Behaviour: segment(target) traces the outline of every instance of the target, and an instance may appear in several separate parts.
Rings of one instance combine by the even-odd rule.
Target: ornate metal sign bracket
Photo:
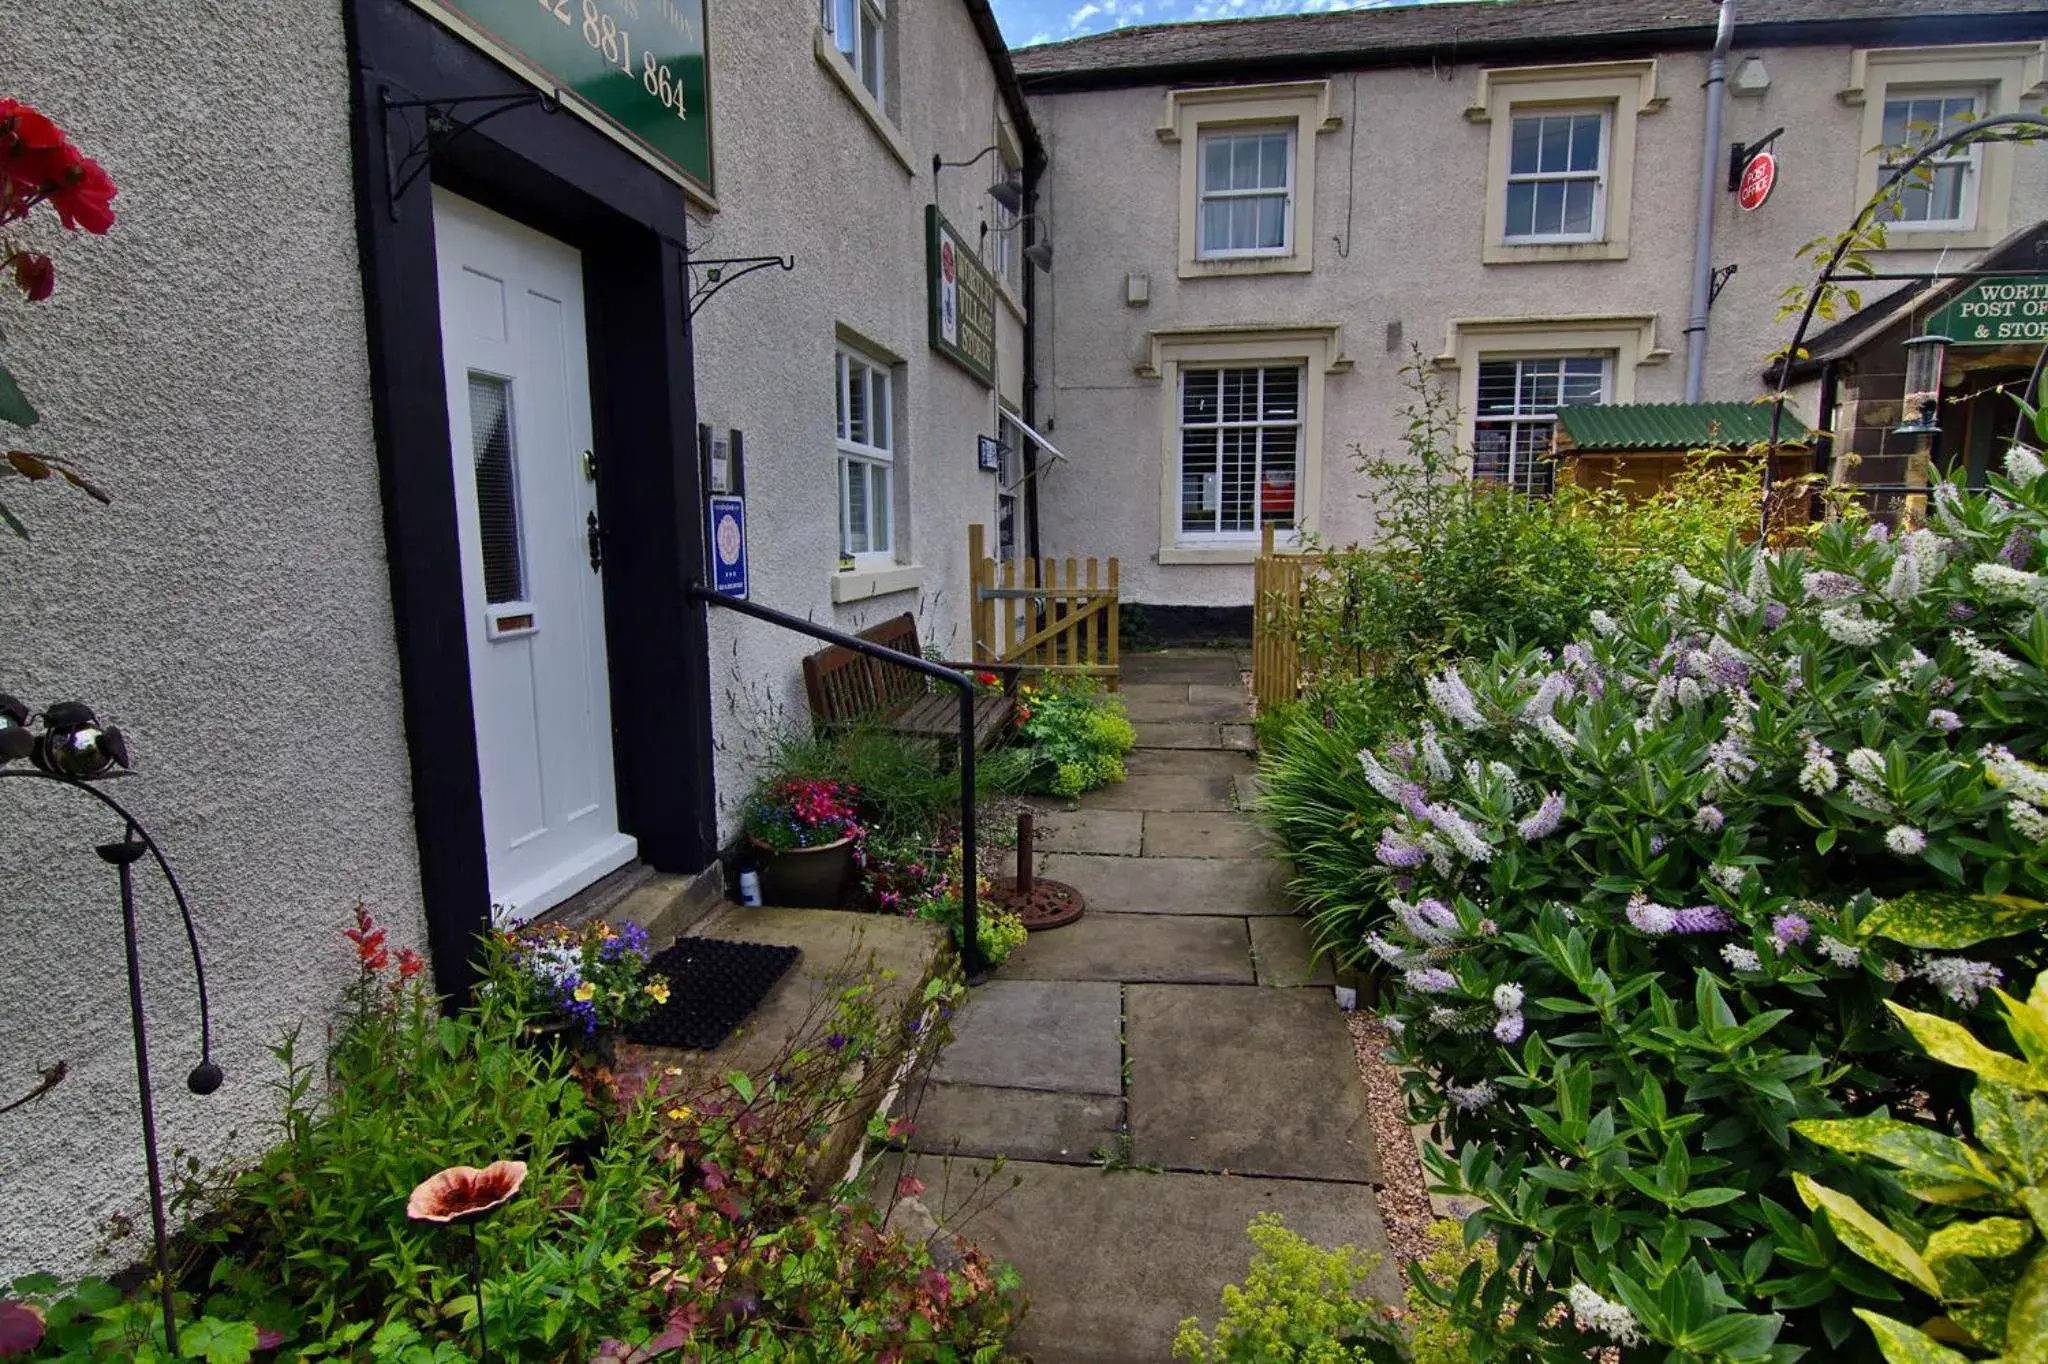
[[[386,157],[387,207],[393,222],[399,218],[401,196],[430,168],[432,147],[454,140],[503,113],[536,106],[549,115],[561,111],[564,96],[558,88],[551,92],[535,90],[498,94],[399,100],[392,98],[390,86],[379,90],[379,107]],[[418,109],[425,110],[424,125],[401,152],[394,152],[392,145],[393,114]],[[473,115],[459,118],[458,111],[473,104],[490,106]],[[413,121],[403,117],[399,122],[410,133]]]
[[[690,272],[692,285],[688,310],[692,318],[724,287],[751,273],[773,267],[789,272],[795,270],[794,256],[761,256],[726,258],[694,259],[685,253],[684,260]]]

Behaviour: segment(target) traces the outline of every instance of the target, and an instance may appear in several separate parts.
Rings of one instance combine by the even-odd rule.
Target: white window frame
[[[1907,219],[1888,216],[1882,218],[1887,233],[1968,232],[1977,227],[1979,190],[1983,175],[1984,144],[1978,143],[1959,150],[1954,149],[1925,165],[1933,167],[1961,167],[1963,174],[1958,216],[1950,218]],[[1931,88],[1912,85],[1888,85],[1883,94],[1880,112],[1880,126],[1887,122],[1892,104],[1932,100],[1970,99],[1973,106],[1972,121],[1984,117],[1993,93],[1984,86],[1948,86]],[[1880,156],[1878,185],[1887,187],[1897,179],[1897,168],[1917,152],[1918,146],[1910,142],[1901,146],[1886,146]],[[1891,206],[1897,208],[1901,201],[1894,199]]]
[[[1160,142],[1179,148],[1179,208],[1178,277],[1189,278],[1274,273],[1305,273],[1314,270],[1315,225],[1316,145],[1321,135],[1343,128],[1343,117],[1333,112],[1330,81],[1318,80],[1270,84],[1174,90],[1167,93],[1163,117],[1155,132]],[[1204,254],[1200,249],[1201,176],[1200,154],[1205,133],[1291,129],[1286,249]]]
[[[1017,242],[1019,219],[1018,213],[1004,204],[991,200],[991,214],[989,268],[1000,283],[1011,288],[1016,287],[1016,264],[1019,254],[1019,246]],[[1008,174],[1010,168],[1005,164],[1004,173]]]
[[[1630,254],[1631,214],[1638,120],[1663,110],[1669,101],[1658,93],[1657,62],[1653,59],[1534,67],[1481,68],[1473,104],[1464,111],[1468,122],[1489,125],[1481,260],[1486,264],[1626,260]],[[1515,119],[1554,113],[1585,113],[1604,112],[1600,189],[1596,193],[1596,232],[1589,236],[1508,236],[1507,205]]]
[[[851,67],[857,81],[883,107],[887,106],[889,93],[886,63],[890,39],[888,0],[824,0],[825,27],[833,36],[834,45]],[[868,41],[871,27],[872,44]]]
[[[1252,524],[1248,529],[1198,529],[1189,527],[1184,497],[1175,497],[1175,542],[1191,546],[1257,543],[1267,522],[1262,498],[1267,471],[1265,432],[1283,430],[1293,432],[1292,509],[1282,533],[1291,538],[1298,534],[1302,513],[1306,428],[1306,392],[1309,382],[1306,364],[1293,360],[1270,362],[1221,362],[1183,365],[1177,369],[1175,389],[1176,430],[1173,481],[1177,488],[1184,488],[1187,436],[1192,429],[1217,432],[1219,499],[1211,524],[1220,523],[1222,513],[1220,492],[1223,431],[1252,431],[1256,433],[1250,501]],[[1219,412],[1215,421],[1191,422],[1186,417],[1186,390],[1191,374],[1217,374],[1219,398],[1226,373],[1257,373],[1258,379],[1257,415],[1248,420],[1224,420]],[[1295,376],[1295,414],[1291,420],[1273,420],[1263,416],[1266,376],[1279,371],[1292,371]]]
[[[2048,89],[2043,67],[2048,67],[2048,42],[2037,41],[1965,44],[1909,48],[1856,49],[1850,53],[1848,82],[1838,98],[1862,111],[1853,205],[1844,204],[1844,217],[1863,208],[1884,183],[1884,111],[1894,97],[1937,91],[1976,92],[1982,116],[2013,112]],[[1977,145],[1971,221],[1968,225],[1885,223],[1889,249],[1911,251],[1987,248],[2007,236],[2018,175],[2013,144],[1993,143]]]
[[[1492,483],[1536,496],[1548,496],[1555,490],[1555,469],[1546,456],[1555,446],[1556,408],[1521,407],[1525,366],[1557,366],[1560,389],[1568,366],[1591,361],[1599,366],[1600,391],[1594,402],[1609,402],[1614,387],[1615,357],[1611,352],[1583,352],[1536,354],[1483,352],[1479,355],[1473,409],[1472,477],[1474,481]],[[1485,415],[1479,411],[1476,395],[1483,387],[1486,368],[1512,365],[1515,395],[1513,411]],[[1513,459],[1517,432],[1547,427],[1551,433],[1545,447],[1540,478],[1531,479],[1524,470],[1519,481]],[[1507,464],[1498,474],[1482,474],[1478,466],[1480,433],[1487,430],[1505,430],[1508,434]]]
[[[1503,223],[1506,224],[1507,202],[1515,185],[1588,181],[1593,182],[1593,204],[1590,230],[1582,233],[1558,232],[1534,232],[1516,235],[1504,229],[1503,242],[1510,245],[1596,243],[1604,239],[1611,167],[1615,110],[1613,105],[1591,105],[1576,107],[1522,107],[1513,109],[1509,118],[1510,159],[1512,155],[1514,126],[1524,121],[1595,116],[1600,119],[1598,162],[1592,171],[1534,172],[1514,172],[1511,161],[1501,190]]]
[[[995,537],[998,561],[1017,561],[1025,557],[1026,541],[1024,483],[1024,443],[1026,438],[1013,413],[999,409],[999,441],[1001,449],[997,473]],[[1002,537],[1002,513],[1006,505],[1010,508],[1012,532],[1008,552],[1004,552]]]
[[[839,535],[841,555],[850,556],[858,568],[894,564],[899,540],[895,501],[896,463],[894,370],[890,363],[842,343],[836,350],[835,478],[839,507]],[[857,476],[864,480],[868,513],[866,546],[855,548],[852,541],[852,480]],[[852,386],[857,381],[867,385],[867,434],[880,440],[858,440],[852,428]],[[884,509],[883,542],[879,547],[874,542],[877,506]]]
[[[1196,259],[1206,261],[1290,256],[1294,250],[1296,191],[1295,181],[1298,127],[1295,123],[1264,125],[1230,125],[1202,127],[1197,135],[1196,162]],[[1212,189],[1207,182],[1207,149],[1216,142],[1276,136],[1284,137],[1286,178],[1281,186],[1244,189]],[[1216,248],[1209,245],[1203,232],[1204,210],[1211,203],[1243,199],[1262,200],[1278,198],[1282,201],[1282,241],[1274,247]]]

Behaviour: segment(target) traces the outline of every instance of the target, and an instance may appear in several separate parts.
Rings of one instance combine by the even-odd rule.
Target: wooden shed
[[[1705,451],[1716,458],[1757,459],[1756,448],[1768,439],[1772,409],[1768,403],[1704,402],[1564,406],[1558,410],[1553,453],[1560,479],[1588,489],[1618,488],[1631,498],[1647,498],[1669,485],[1691,456]],[[1800,477],[1811,471],[1816,437],[1810,428],[1788,411],[1780,424],[1778,455],[1772,476],[1779,481]]]

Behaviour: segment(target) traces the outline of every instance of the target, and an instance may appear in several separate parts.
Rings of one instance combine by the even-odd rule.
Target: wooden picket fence
[[[969,526],[969,562],[972,576],[973,657],[974,661],[1016,663],[1048,673],[1097,677],[1112,691],[1120,689],[1119,642],[1119,560],[1031,559],[998,562],[988,556],[985,526]]]
[[[1261,709],[1293,702],[1299,695],[1301,683],[1300,641],[1297,626],[1305,576],[1321,568],[1321,556],[1276,552],[1273,526],[1263,528],[1261,550],[1254,569],[1253,642],[1253,686],[1256,705]]]

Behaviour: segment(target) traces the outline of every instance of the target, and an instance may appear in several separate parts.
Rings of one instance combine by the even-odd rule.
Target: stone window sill
[[[872,95],[860,82],[848,62],[833,44],[821,27],[814,31],[814,50],[817,62],[832,75],[855,106],[907,172],[916,174],[915,160],[907,141]]]
[[[1257,561],[1260,550],[1255,543],[1239,546],[1163,547],[1157,552],[1156,561],[1163,566],[1182,565],[1222,565],[1251,564]]]
[[[916,590],[922,587],[927,573],[922,565],[910,564],[868,569],[857,569],[833,573],[830,577],[830,598],[836,604],[849,604],[887,595]]]

